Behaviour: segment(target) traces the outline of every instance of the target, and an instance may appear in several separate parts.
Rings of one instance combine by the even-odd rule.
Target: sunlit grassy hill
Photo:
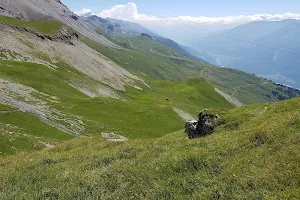
[[[219,112],[227,124],[217,128],[216,133],[200,139],[189,140],[182,130],[161,138],[151,139],[136,139],[125,142],[109,142],[100,137],[81,138],[59,145],[53,149],[30,153],[22,153],[2,159],[0,163],[0,194],[2,199],[22,198],[27,199],[41,199],[45,198],[60,199],[202,199],[297,199],[300,195],[298,186],[300,178],[300,149],[299,145],[300,131],[300,99],[294,99],[289,101],[271,104],[252,105],[230,110],[229,112]]]

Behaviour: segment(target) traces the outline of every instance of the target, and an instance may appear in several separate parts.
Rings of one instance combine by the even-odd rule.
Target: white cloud
[[[291,13],[288,13],[284,14],[276,14],[274,15],[270,14],[266,14],[246,15],[231,16],[221,17],[207,17],[201,16],[201,17],[181,16],[173,18],[166,18],[167,21],[189,23],[198,24],[202,24],[209,23],[207,24],[221,23],[225,24],[238,23],[243,23],[255,21],[261,21],[265,20],[270,21],[277,21],[287,19],[295,19],[300,20],[300,14]]]
[[[208,17],[202,16],[198,17],[186,16],[181,16],[169,18],[158,17],[151,15],[139,14],[137,6],[135,3],[129,3],[125,5],[117,5],[108,10],[104,10],[97,15],[104,18],[113,18],[128,21],[142,23],[165,23],[169,23],[173,24],[173,23],[196,24],[215,24],[219,23],[226,24],[238,24],[250,22],[255,21],[269,20],[270,21],[277,21],[287,19],[295,19],[300,20],[300,14],[293,13],[277,14],[271,15],[273,14],[267,14],[245,15],[232,16],[218,17]],[[75,13],[81,16],[91,12],[91,9],[84,9]]]
[[[123,20],[128,21],[141,21],[146,20],[144,21],[155,20],[159,20],[159,18],[155,18],[157,17],[147,15],[139,14],[138,11],[137,7],[135,3],[129,3],[125,5],[117,5],[108,10],[103,10],[98,16],[105,18],[111,18]]]
[[[75,14],[79,16],[85,16],[92,15],[93,14],[91,9],[83,8],[82,10],[78,11],[74,11]]]

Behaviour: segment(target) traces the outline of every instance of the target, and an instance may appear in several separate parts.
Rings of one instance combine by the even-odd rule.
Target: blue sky
[[[148,14],[148,12],[162,16],[167,17],[173,17],[186,15],[195,17],[199,16],[216,17],[238,15],[268,14],[280,14],[289,12],[298,13],[300,6],[300,1],[298,0],[236,0],[130,0],[132,1],[124,0],[76,0],[62,0],[62,2],[66,4],[72,11],[80,10],[83,8],[90,8],[93,12],[98,13],[105,9],[109,9],[114,6],[118,4],[126,4],[129,2],[134,2],[137,6],[139,10],[139,13],[144,13]]]

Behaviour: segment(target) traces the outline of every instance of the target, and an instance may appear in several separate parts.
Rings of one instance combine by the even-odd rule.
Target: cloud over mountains
[[[93,14],[103,18],[111,18],[140,23],[142,24],[147,23],[145,24],[154,23],[169,23],[174,24],[172,23],[195,24],[216,24],[220,23],[225,24],[240,24],[255,21],[261,21],[265,20],[272,21],[278,21],[286,19],[295,19],[300,20],[300,14],[293,13],[277,14],[267,14],[245,15],[232,16],[218,17],[209,17],[201,16],[197,17],[189,16],[167,17],[161,17],[152,15],[144,14],[139,14],[137,6],[135,3],[128,3],[125,5],[117,5],[108,10],[104,10],[99,13],[92,13],[91,9],[85,8],[79,11],[75,11],[76,14],[80,16],[85,16]]]

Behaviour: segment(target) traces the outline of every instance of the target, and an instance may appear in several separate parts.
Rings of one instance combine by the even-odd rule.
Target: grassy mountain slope
[[[218,128],[215,134],[200,139],[188,140],[182,131],[171,134],[161,138],[148,140],[141,139],[120,143],[108,142],[99,137],[80,138],[58,146],[54,149],[41,151],[33,153],[23,153],[5,158],[0,161],[0,194],[2,199],[24,198],[31,199],[45,198],[60,199],[117,199],[121,197],[127,199],[233,199],[296,199],[300,195],[298,187],[300,178],[299,164],[300,158],[299,138],[300,130],[300,114],[298,109],[300,105],[300,99],[294,99],[289,101],[272,104],[251,105],[225,112],[219,112],[226,121],[226,124]]]
[[[125,48],[117,49],[101,45],[83,37],[80,38],[91,47],[120,65],[134,72],[138,71],[146,74],[155,79],[162,79],[184,81],[190,78],[203,76],[224,92],[236,98],[244,104],[280,100],[293,97],[295,96],[284,93],[280,89],[278,95],[276,89],[281,86],[276,86],[271,83],[262,85],[265,81],[250,74],[243,73],[239,71],[214,67],[205,63],[200,63],[186,57],[177,50],[156,42],[150,38],[145,37],[125,38],[109,38],[114,42]],[[3,41],[12,41],[14,42],[9,46],[9,54],[14,54],[18,55],[15,60],[33,61],[39,63],[52,64],[56,64],[57,60],[62,60],[73,66],[78,70],[88,75],[94,79],[100,80],[109,85],[117,83],[114,87],[122,87],[124,80],[120,80],[116,82],[112,82],[113,77],[106,80],[102,78],[110,76],[107,72],[103,73],[95,73],[91,70],[104,70],[98,68],[103,64],[103,60],[96,59],[93,52],[82,44],[76,41],[67,39],[66,43],[71,43],[76,46],[72,48],[70,45],[63,45],[56,43],[48,42],[46,46],[42,40],[29,34],[22,32],[20,33],[12,28],[13,30],[3,31]],[[51,34],[58,39],[71,36],[69,32],[75,33],[59,22],[51,21],[41,21],[27,22],[13,18],[1,17],[2,22],[11,26],[25,27],[44,34]],[[244,90],[234,91],[237,87],[249,85],[250,84],[254,87],[248,87]],[[0,55],[5,53],[7,47],[5,42],[1,45],[4,50],[0,50]],[[19,43],[17,49],[15,42]],[[6,59],[8,56],[0,56]],[[272,94],[273,90],[277,93]],[[83,66],[92,66],[87,68]],[[8,28],[4,26],[4,30]],[[132,76],[123,72],[128,76]],[[16,37],[19,40],[15,41]],[[119,67],[114,65],[117,69]]]
[[[67,140],[74,138],[73,137],[60,131],[57,129],[48,125],[43,122],[38,118],[29,113],[25,113],[19,110],[15,109],[3,104],[0,104],[0,138],[1,136],[0,145],[0,155],[13,154],[21,150],[30,149],[42,149],[46,147],[51,144],[53,145],[59,142]]]
[[[126,91],[119,91],[113,90],[117,98],[96,97],[92,98],[86,95],[87,91],[96,93],[95,87],[101,84],[63,63],[56,64],[59,68],[54,70],[43,65],[25,62],[0,61],[0,89],[4,95],[0,99],[2,111],[0,115],[3,138],[0,147],[1,155],[25,149],[30,149],[43,147],[43,143],[55,144],[61,140],[73,138],[64,133],[66,129],[60,129],[61,124],[68,129],[67,133],[74,133],[82,135],[97,135],[103,132],[114,132],[130,138],[148,138],[159,137],[182,128],[183,121],[172,108],[175,107],[183,110],[195,116],[199,110],[206,108],[233,108],[224,98],[214,91],[213,87],[204,79],[195,79],[184,82],[177,82],[147,79],[151,89],[142,84],[138,87],[128,86]],[[5,126],[15,126],[15,131]],[[75,79],[78,89],[73,87]],[[28,120],[33,120],[36,124],[28,123]],[[6,134],[9,130],[13,134]]]
[[[234,107],[215,91],[214,86],[240,99],[245,103],[249,103],[276,100],[278,95],[284,94],[284,90],[277,90],[276,94],[272,95],[273,85],[269,84],[260,85],[265,81],[252,75],[234,70],[213,67],[205,63],[200,63],[186,57],[177,50],[160,44],[145,36],[135,38],[131,38],[128,47],[126,39],[117,38],[113,40],[125,48],[117,49],[100,45],[81,36],[81,39],[98,52],[91,49],[69,33],[69,28],[59,22],[51,21],[41,21],[27,22],[12,18],[2,17],[2,25],[0,49],[0,72],[1,107],[5,107],[1,113],[1,127],[3,138],[0,149],[1,154],[10,154],[23,150],[38,149],[56,144],[73,136],[87,135],[97,135],[103,132],[113,132],[131,138],[156,138],[181,129],[184,121],[174,110],[175,108],[185,111],[195,117],[198,111],[207,108],[230,108]],[[257,87],[248,87],[241,90],[233,89],[238,85],[250,84],[255,83]],[[38,34],[48,34],[55,39],[41,38]],[[31,120],[37,124],[21,123]],[[213,86],[205,80],[201,76],[212,82]],[[126,70],[120,66],[127,68],[130,72]],[[33,33],[28,30],[37,31]],[[26,27],[26,30],[19,27]]]
[[[127,69],[141,72],[155,79],[162,79],[184,81],[190,78],[199,77],[203,77],[214,84],[214,86],[245,104],[257,103],[280,100],[295,97],[300,95],[300,91],[295,95],[291,95],[281,92],[274,94],[271,92],[275,91],[278,86],[269,81],[267,81],[262,78],[240,71],[232,69],[215,67],[209,64],[202,62],[198,62],[192,59],[187,58],[177,50],[161,44],[146,36],[131,38],[109,38],[114,42],[125,48],[121,49],[116,49],[100,45],[88,39],[82,39],[86,44],[97,51],[106,56]],[[287,90],[287,88],[283,88],[283,90]]]
[[[177,50],[158,43],[146,36],[127,39],[121,38],[109,38],[123,48],[116,48],[100,45],[87,37],[79,35],[65,25],[54,21],[41,21],[27,22],[3,17],[0,26],[0,193],[0,199],[178,199],[243,199],[292,199],[299,196],[299,141],[300,127],[299,98],[273,104],[250,105],[239,108],[235,108],[214,89],[218,88],[245,103],[250,103],[279,100],[298,95],[289,89],[249,74],[226,68],[219,68],[187,58]],[[195,140],[188,140],[182,130],[185,120],[195,117],[197,113],[206,108],[212,109],[223,117],[225,124],[217,128],[216,134]],[[102,137],[101,133],[115,133],[126,137],[129,141],[111,142]],[[41,7],[53,2],[62,5],[59,0],[42,1],[30,0]],[[21,5],[24,1],[18,0],[9,5]]]

